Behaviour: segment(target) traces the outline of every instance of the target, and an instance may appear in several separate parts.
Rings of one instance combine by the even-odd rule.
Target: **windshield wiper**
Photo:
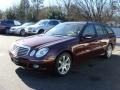
[[[58,34],[53,34],[53,36],[66,36],[68,35]]]

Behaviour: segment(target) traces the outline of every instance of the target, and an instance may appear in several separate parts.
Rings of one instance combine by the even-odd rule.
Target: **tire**
[[[5,34],[9,34],[9,29],[6,29],[5,32]]]
[[[25,30],[21,30],[20,33],[21,36],[25,36],[26,34]]]
[[[104,57],[108,59],[111,58],[112,54],[112,51],[113,49],[111,44],[109,44],[106,49],[105,52],[105,53]]]
[[[64,76],[68,74],[71,68],[72,64],[72,58],[70,54],[68,53],[61,53],[63,54],[59,55],[55,62],[55,68],[54,66],[55,74],[59,76]]]
[[[40,29],[38,33],[39,34],[45,33],[44,32],[44,30],[42,29]]]

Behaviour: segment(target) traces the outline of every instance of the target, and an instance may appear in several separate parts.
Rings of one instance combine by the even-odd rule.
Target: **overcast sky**
[[[0,0],[0,8],[1,10],[5,10],[10,7],[14,5],[19,4],[21,0]],[[45,0],[44,3],[45,6],[48,6],[50,4],[55,4],[55,0]]]

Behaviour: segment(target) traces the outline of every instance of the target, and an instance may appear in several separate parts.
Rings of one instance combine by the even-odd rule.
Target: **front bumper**
[[[39,32],[31,30],[30,30],[26,30],[24,31],[28,34],[37,34]]]
[[[43,69],[52,68],[54,63],[55,58],[52,58],[50,57],[46,59],[40,60],[33,60],[19,57],[12,56],[14,55],[10,53],[9,52],[12,62],[19,66],[20,66],[31,69]],[[34,67],[34,65],[38,65],[40,67],[36,68]]]

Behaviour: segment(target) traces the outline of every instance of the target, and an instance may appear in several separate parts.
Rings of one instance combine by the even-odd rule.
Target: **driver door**
[[[85,58],[87,54],[87,58],[89,56],[91,56],[96,54],[96,51],[98,47],[98,42],[96,32],[94,27],[93,24],[89,24],[87,25],[86,25],[82,32],[80,41],[78,47],[79,45],[78,50],[78,51],[77,55],[80,56],[85,56]]]

